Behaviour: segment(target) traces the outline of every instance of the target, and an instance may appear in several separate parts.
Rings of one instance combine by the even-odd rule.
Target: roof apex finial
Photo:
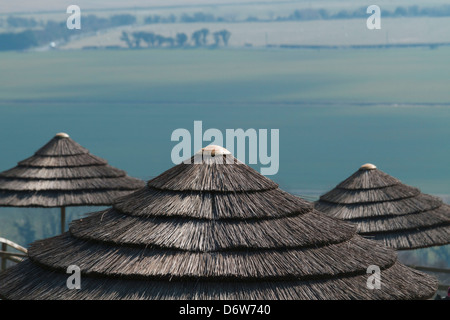
[[[67,133],[61,132],[59,134],[58,132],[55,136],[55,137],[60,138],[69,138],[69,135]]]
[[[370,163],[367,163],[363,165],[360,168],[360,170],[373,170],[378,168],[374,165]]]
[[[207,152],[211,154],[212,156],[217,155],[223,155],[230,154],[232,153],[225,148],[217,145],[208,145],[197,152],[196,154],[202,154],[205,152]]]

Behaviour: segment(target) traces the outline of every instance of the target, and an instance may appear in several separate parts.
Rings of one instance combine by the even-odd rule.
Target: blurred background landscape
[[[148,180],[172,166],[170,155],[174,142],[169,141],[172,131],[180,127],[193,131],[193,120],[202,120],[204,128],[280,129],[280,171],[272,177],[284,190],[314,200],[369,161],[405,183],[450,202],[450,77],[450,5],[445,0],[417,1],[376,1],[382,11],[381,30],[368,30],[366,26],[368,3],[350,0],[296,1],[180,0],[126,1],[120,0],[76,1],[81,10],[81,30],[68,30],[66,26],[68,1],[43,0],[39,1],[24,0],[0,3],[0,171],[8,169],[29,156],[58,132],[64,131],[94,154],[109,160],[110,164],[127,171],[130,175]],[[25,246],[35,240],[59,234],[59,209],[34,209],[0,208],[0,235]],[[407,263],[446,268],[450,267],[450,245],[402,253],[401,258]],[[68,221],[102,208],[68,208]],[[450,283],[448,276],[439,275],[442,282]]]
[[[199,0],[185,1],[137,1],[125,2],[121,0],[91,2],[83,0],[76,2],[82,10],[83,20],[81,30],[67,30],[66,25],[67,15],[65,9],[72,3],[67,1],[48,1],[37,4],[32,1],[22,1],[0,5],[0,32],[0,50],[12,50],[34,48],[43,50],[51,48],[66,49],[107,49],[153,47],[226,46],[252,47],[283,46],[339,46],[429,44],[444,44],[450,42],[450,35],[447,31],[450,24],[450,5],[445,1],[378,1],[377,5],[382,6],[383,28],[370,34],[361,22],[369,17],[366,11],[368,4],[353,0],[335,1],[251,1],[237,1],[223,0],[203,1]]]

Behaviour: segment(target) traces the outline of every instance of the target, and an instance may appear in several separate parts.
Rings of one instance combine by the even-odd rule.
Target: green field
[[[210,29],[210,34],[225,29],[231,33],[228,46],[233,47],[242,47],[247,46],[259,47],[287,45],[320,46],[382,45],[390,44],[445,43],[450,43],[450,35],[447,31],[450,27],[450,19],[446,17],[437,18],[422,17],[418,18],[382,18],[382,30],[367,30],[365,18],[354,19],[324,20],[302,21],[221,23],[217,22],[211,23],[181,23],[141,25],[112,28],[96,34],[85,35],[60,46],[61,49],[80,49],[91,46],[118,46],[127,47],[126,43],[120,40],[123,31],[130,33],[142,31],[155,33],[168,37],[172,37],[178,33],[184,33],[189,36],[194,32],[203,28]],[[208,40],[210,45],[214,43],[212,35]],[[194,45],[192,39],[189,44]]]
[[[448,87],[448,76],[450,72],[450,48],[440,48],[436,50],[422,49],[359,50],[157,50],[74,52],[16,53],[0,53],[0,100],[72,102],[77,101],[123,103],[132,102],[156,103],[160,102],[201,103],[249,102],[254,103],[295,103],[306,104],[311,102],[352,103],[382,103],[391,104],[414,103],[450,103],[450,91]]]

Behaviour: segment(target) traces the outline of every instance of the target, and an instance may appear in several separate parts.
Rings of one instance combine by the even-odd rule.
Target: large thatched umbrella
[[[450,207],[435,197],[421,193],[419,189],[403,184],[397,179],[381,171],[371,164],[365,164],[357,171],[326,194],[322,195],[315,205],[316,209],[321,211],[333,217],[356,223],[358,231],[361,235],[371,237],[382,242],[386,245],[400,250],[404,250],[443,245],[450,243]]]
[[[235,159],[223,148],[213,146],[208,148],[215,156],[207,156],[198,164],[180,164],[149,181],[146,187],[117,201],[112,208],[71,223],[69,232],[59,236],[35,242],[29,250],[29,259],[7,270],[0,277],[0,297],[10,299],[349,299],[408,299],[429,298],[437,289],[437,283],[433,277],[408,268],[397,262],[395,251],[357,235],[353,225],[328,217],[313,209],[312,204],[279,189],[277,184]],[[66,286],[66,267],[76,264],[81,270],[81,290],[69,290]],[[381,268],[381,289],[369,289],[367,269],[370,264]]]
[[[106,161],[89,153],[89,151],[74,141],[65,133],[59,133],[31,157],[20,162],[16,167],[0,173],[0,206],[7,207],[61,207],[61,232],[64,232],[65,220],[65,208],[69,206],[97,206],[110,205],[114,199],[127,194],[145,185],[144,181],[127,176],[125,172],[108,165]]]

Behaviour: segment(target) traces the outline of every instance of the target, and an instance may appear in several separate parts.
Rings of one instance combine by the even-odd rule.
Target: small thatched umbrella
[[[415,299],[431,297],[437,289],[437,283],[433,277],[408,268],[397,262],[395,251],[357,235],[353,225],[328,217],[313,209],[312,204],[279,189],[277,184],[235,159],[224,148],[212,146],[207,149],[215,156],[204,155],[199,164],[179,164],[149,181],[146,187],[117,201],[111,209],[95,213],[86,218],[72,222],[69,232],[59,236],[35,242],[29,250],[29,259],[7,270],[0,277],[0,298],[11,299]],[[66,286],[66,267],[76,264],[81,270],[81,290],[69,290]],[[381,289],[367,288],[369,265],[378,265],[381,270]]]
[[[421,193],[419,189],[403,184],[397,179],[381,171],[371,164],[365,164],[357,171],[326,194],[322,195],[316,203],[315,208],[333,217],[345,220],[356,224],[358,233],[381,241],[386,245],[401,250],[415,249],[446,244],[450,243],[450,207],[435,197]]]
[[[114,199],[127,194],[145,185],[144,181],[127,176],[125,171],[120,170],[108,165],[106,161],[89,153],[89,151],[74,141],[65,133],[59,133],[31,157],[20,162],[16,167],[0,173],[0,206],[7,207],[61,207],[61,232],[64,232],[65,220],[65,208],[69,206],[97,206],[110,205]]]

